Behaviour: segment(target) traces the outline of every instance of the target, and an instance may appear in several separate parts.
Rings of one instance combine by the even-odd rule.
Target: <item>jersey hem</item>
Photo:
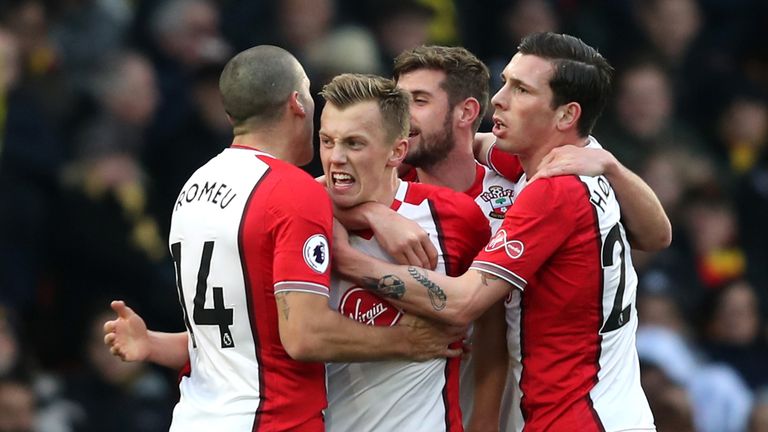
[[[496,264],[483,261],[475,261],[471,264],[470,269],[474,269],[480,271],[492,274],[503,279],[522,291],[524,291],[527,285],[527,281],[513,272],[510,271]]]
[[[329,297],[329,288],[323,285],[305,282],[289,281],[285,281],[281,282],[274,283],[275,290],[273,291],[276,293],[291,291],[298,292],[304,292],[322,295],[328,297]]]

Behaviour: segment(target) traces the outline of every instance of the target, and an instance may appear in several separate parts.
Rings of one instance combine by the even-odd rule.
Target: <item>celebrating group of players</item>
[[[462,47],[423,46],[396,57],[394,79],[358,74],[340,74],[323,88],[324,106],[318,131],[324,176],[317,182],[298,168],[312,158],[314,104],[305,70],[291,54],[275,46],[258,46],[237,54],[222,71],[219,90],[234,132],[232,145],[196,171],[186,183],[173,210],[169,243],[176,269],[178,293],[187,332],[173,334],[148,331],[140,317],[120,301],[112,302],[118,318],[105,324],[105,341],[113,353],[128,361],[149,361],[184,370],[171,431],[546,431],[655,431],[651,411],[641,388],[635,343],[637,282],[629,247],[650,250],[666,247],[672,237],[669,222],[652,190],[589,135],[607,101],[612,69],[598,51],[569,35],[543,33],[526,36],[502,73],[503,85],[490,101],[494,109],[492,133],[476,133],[489,103],[489,73],[485,65]]]

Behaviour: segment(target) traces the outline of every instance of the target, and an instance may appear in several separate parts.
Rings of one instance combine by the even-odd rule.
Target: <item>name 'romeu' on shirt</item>
[[[222,182],[206,180],[202,185],[199,183],[193,183],[183,190],[180,193],[173,211],[178,210],[181,206],[187,203],[198,202],[205,202],[220,206],[221,210],[225,208],[235,199],[236,193],[233,188]]]

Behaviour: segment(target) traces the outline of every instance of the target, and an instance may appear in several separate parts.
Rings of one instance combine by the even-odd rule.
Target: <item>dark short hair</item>
[[[342,74],[333,78],[331,82],[325,85],[320,93],[327,103],[330,103],[339,108],[345,108],[365,101],[376,101],[379,107],[388,139],[407,138],[410,127],[409,98],[406,92],[398,88],[393,80],[374,75],[364,74]]]
[[[574,36],[546,32],[531,34],[523,38],[518,48],[519,52],[526,55],[532,55],[549,60],[555,68],[549,83],[553,93],[552,108],[571,102],[579,103],[582,113],[577,125],[580,135],[585,136],[590,134],[597,120],[606,106],[610,92],[613,69],[604,57],[594,48]]]
[[[440,85],[448,95],[449,103],[451,107],[471,96],[480,102],[480,112],[473,125],[476,132],[487,109],[489,98],[489,82],[490,76],[487,66],[469,51],[460,47],[432,46],[421,46],[401,53],[395,60],[394,67],[394,80],[399,80],[402,75],[415,71],[425,69],[441,71],[445,72],[446,78]]]
[[[231,59],[224,68],[219,79],[219,86],[225,110],[233,120],[235,136],[253,126],[271,123],[280,117],[283,105],[287,102],[292,92],[298,90],[303,75],[301,66],[294,56],[282,48],[269,45],[260,45],[241,52]]]

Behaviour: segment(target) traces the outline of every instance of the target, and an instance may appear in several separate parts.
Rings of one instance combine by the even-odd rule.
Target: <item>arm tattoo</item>
[[[496,276],[492,274],[481,271],[480,271],[474,270],[479,273],[481,277],[482,283],[484,286],[488,286],[488,281],[498,280],[499,278]]]
[[[394,299],[401,299],[405,293],[405,284],[401,279],[394,275],[387,275],[379,279],[367,277],[363,278],[363,283],[365,287],[370,289],[381,295]]]
[[[289,311],[290,309],[286,299],[287,293],[279,293],[275,295],[275,298],[282,314],[285,320],[288,320],[289,316]]]
[[[421,272],[415,267],[408,267],[408,272],[412,277],[426,288],[434,310],[439,311],[445,308],[447,297],[444,291],[435,283],[428,279],[426,272]]]

